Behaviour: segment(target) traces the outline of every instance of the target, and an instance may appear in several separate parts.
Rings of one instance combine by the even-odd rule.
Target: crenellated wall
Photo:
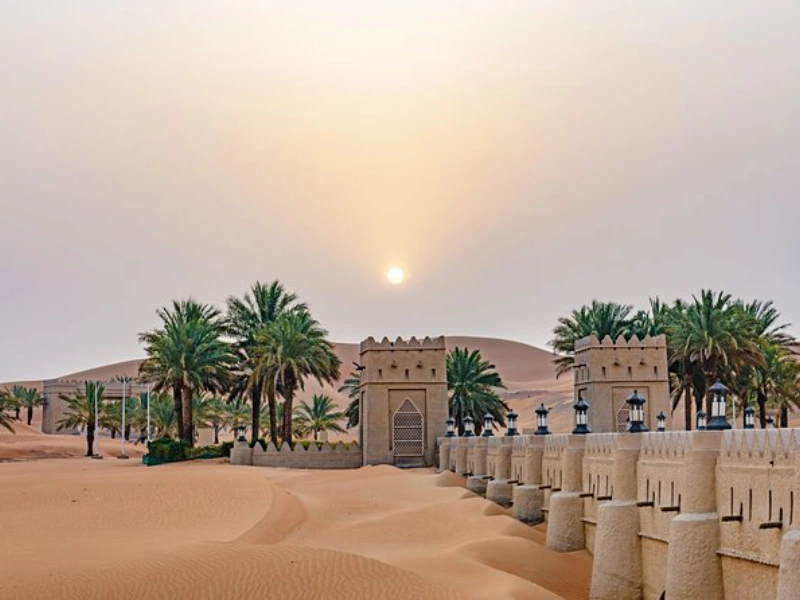
[[[341,442],[334,444],[325,442],[320,444],[310,443],[307,450],[300,444],[296,444],[294,450],[287,444],[283,444],[279,450],[270,442],[264,450],[260,444],[256,444],[254,448],[250,448],[247,442],[237,442],[231,452],[230,462],[234,465],[245,465],[267,467],[277,467],[301,469],[352,469],[361,467],[362,457],[362,451],[359,445],[354,443],[346,445]]]
[[[502,448],[510,448],[511,479],[521,481],[514,492],[514,500],[525,504],[513,513],[525,522],[537,522],[536,515],[546,514],[548,522],[548,544],[555,550],[565,550],[564,540],[574,543],[575,505],[582,516],[585,548],[595,556],[591,598],[599,600],[660,599],[665,592],[667,598],[744,600],[750,598],[787,600],[800,597],[800,430],[749,430],[589,434],[585,436],[561,435],[488,438],[488,473],[495,473]],[[462,442],[459,438],[441,438],[439,443],[453,448]],[[525,481],[526,474],[541,473],[540,481]],[[579,486],[574,483],[575,468],[580,474]],[[548,505],[558,499],[557,511]]]

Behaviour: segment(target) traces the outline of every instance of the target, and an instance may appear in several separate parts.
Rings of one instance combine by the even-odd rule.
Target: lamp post
[[[94,436],[93,453],[95,457],[99,455],[99,430],[98,391],[99,384],[95,381],[94,390]]]
[[[151,440],[151,419],[150,415],[151,393],[151,387],[152,386],[148,385],[147,396],[147,442],[149,443]]]
[[[482,437],[489,437],[493,436],[493,424],[494,420],[492,415],[490,413],[486,413],[484,416]]]
[[[542,402],[539,408],[535,409],[536,417],[537,428],[534,434],[537,435],[547,435],[550,433],[548,427],[548,417],[549,411]]]
[[[629,406],[629,422],[626,428],[626,432],[635,433],[647,432],[649,430],[644,423],[644,412],[643,407],[646,401],[643,397],[639,395],[637,390],[634,390],[633,394],[628,397],[626,401]]]
[[[657,423],[657,432],[666,432],[666,416],[662,410],[656,417]]]
[[[474,419],[470,415],[466,415],[468,416],[464,418],[464,437],[474,437]]]
[[[447,425],[447,432],[445,437],[454,437],[456,436],[455,431],[455,421],[451,415],[446,421]]]
[[[591,433],[591,432],[588,426],[588,417],[587,413],[590,405],[580,396],[573,406],[575,414],[575,427],[572,433],[581,435]]]
[[[707,428],[706,419],[706,415],[705,411],[701,410],[697,414],[697,430],[706,430]]]
[[[728,388],[719,381],[709,388],[708,392],[713,394],[712,403],[712,413],[707,425],[707,429],[712,430],[720,430],[731,429],[731,426],[726,417]]]
[[[775,422],[773,417],[769,415],[766,419],[766,428],[769,429],[774,429],[775,427]]]
[[[516,424],[518,416],[512,409],[507,415],[507,427],[506,436],[514,436],[518,435]]]
[[[122,383],[122,407],[121,430],[121,454],[120,458],[127,458],[126,451],[126,438],[125,434],[126,430],[126,379],[123,378]]]
[[[744,410],[744,429],[755,429],[755,409],[749,404]]]
[[[236,427],[237,435],[237,442],[246,442],[245,431],[246,433],[246,424],[242,423],[238,423]]]

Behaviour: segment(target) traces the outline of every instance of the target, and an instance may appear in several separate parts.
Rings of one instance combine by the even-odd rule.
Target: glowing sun
[[[398,267],[393,267],[388,270],[387,275],[387,279],[391,284],[396,285],[401,283],[404,278],[404,274],[402,269]]]

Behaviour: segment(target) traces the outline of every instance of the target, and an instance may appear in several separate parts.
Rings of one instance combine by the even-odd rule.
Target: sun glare
[[[387,275],[387,279],[391,284],[396,285],[401,283],[404,278],[404,274],[401,268],[397,267],[393,267],[388,270]]]

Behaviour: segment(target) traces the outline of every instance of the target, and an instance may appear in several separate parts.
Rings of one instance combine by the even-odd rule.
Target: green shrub
[[[259,438],[258,440],[249,442],[249,446],[250,448],[254,448],[256,443],[259,443],[262,447],[262,449],[266,451],[266,448],[267,444],[265,438]]]
[[[185,460],[186,456],[186,450],[188,446],[185,442],[168,438],[159,438],[148,443],[148,453],[151,458],[157,461],[166,462]]]
[[[220,449],[221,456],[225,457],[229,457],[235,442],[229,441],[221,444]]]

